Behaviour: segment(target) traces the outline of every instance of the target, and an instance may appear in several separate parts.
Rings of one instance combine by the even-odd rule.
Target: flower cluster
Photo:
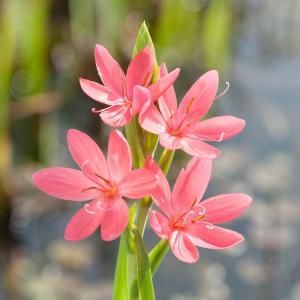
[[[80,78],[81,89],[90,97],[100,103],[109,106],[101,110],[93,109],[108,126],[120,128],[134,122],[140,129],[144,140],[151,135],[156,137],[162,147],[169,152],[180,149],[192,156],[186,168],[181,170],[172,192],[160,165],[156,163],[153,155],[145,158],[140,164],[140,168],[133,169],[133,149],[134,145],[130,145],[121,132],[115,129],[110,133],[106,158],[96,143],[84,133],[78,130],[70,129],[67,134],[69,151],[80,170],[62,167],[44,168],[33,175],[33,181],[38,188],[49,195],[65,200],[85,202],[82,207],[72,218],[65,229],[65,240],[79,240],[87,238],[100,227],[102,239],[108,241],[118,238],[129,224],[129,210],[126,199],[143,199],[149,201],[149,195],[157,208],[149,212],[149,225],[161,239],[168,241],[175,256],[182,261],[190,263],[198,261],[199,255],[196,246],[211,249],[224,249],[234,246],[243,241],[243,237],[237,232],[217,226],[218,224],[230,221],[241,215],[253,200],[245,194],[223,194],[201,201],[209,182],[212,170],[212,160],[220,154],[220,150],[206,142],[220,142],[238,134],[245,126],[244,120],[231,116],[220,116],[202,120],[217,98],[218,74],[215,70],[209,71],[198,79],[187,92],[178,106],[173,85],[179,74],[178,68],[169,73],[164,63],[158,69],[155,76],[156,62],[154,51],[150,46],[146,46],[132,59],[125,74],[119,64],[102,45],[97,45],[95,51],[96,66],[103,84]]]

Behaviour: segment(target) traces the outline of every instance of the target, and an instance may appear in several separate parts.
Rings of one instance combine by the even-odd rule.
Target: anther
[[[219,99],[220,98],[226,94],[229,89],[230,85],[230,83],[228,82],[225,83],[226,86],[224,91],[215,98],[215,100]]]
[[[192,97],[192,98],[189,102],[186,108],[186,112],[187,114],[190,110],[194,101],[195,101],[195,97]]]
[[[91,190],[96,190],[99,188],[95,187],[89,187],[84,189],[80,192],[83,193],[84,193]]]

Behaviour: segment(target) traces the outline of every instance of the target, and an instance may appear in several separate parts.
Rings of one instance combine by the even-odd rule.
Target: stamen
[[[90,205],[89,203],[88,203],[84,205],[84,209],[87,213],[92,214],[96,214],[96,211],[91,210],[89,209]]]
[[[224,91],[215,98],[215,100],[219,99],[220,98],[226,94],[229,89],[230,85],[230,83],[228,82],[225,83],[226,86]]]
[[[107,184],[110,186],[111,186],[111,182],[107,179],[103,177],[97,173],[95,173],[96,176],[102,180]]]
[[[185,215],[183,220],[185,224],[190,223],[195,223],[201,220],[205,217],[206,213],[205,207],[204,207],[201,205],[193,207],[186,215]]]
[[[195,223],[203,219],[203,217],[204,219],[206,215],[204,214],[205,215],[201,215],[192,220],[192,223]]]
[[[94,190],[98,190],[98,188],[96,187],[89,187],[84,189],[80,192],[83,193],[84,193],[88,191],[96,189]]]
[[[97,113],[98,114],[102,112],[102,109],[98,110],[96,108],[92,108],[92,110],[90,110],[94,113]]]
[[[98,211],[102,210],[103,211],[107,211],[111,210],[114,206],[115,205],[115,201],[113,199],[109,199],[105,198],[106,199],[98,200],[96,204],[96,205],[99,210]]]
[[[195,101],[195,97],[192,97],[192,98],[189,102],[186,108],[186,112],[187,114],[190,110],[194,101]]]
[[[222,132],[219,139],[218,138],[217,142],[221,142],[224,138],[225,134],[226,133]]]
[[[147,72],[147,73],[143,81],[142,86],[145,86],[148,79],[149,79],[150,73],[151,72]]]

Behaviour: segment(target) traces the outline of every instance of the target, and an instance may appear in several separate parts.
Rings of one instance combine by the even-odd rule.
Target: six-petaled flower
[[[148,169],[156,173],[159,179],[160,185],[152,191],[152,197],[155,203],[163,213],[153,210],[150,215],[150,225],[157,235],[163,239],[168,240],[172,251],[179,260],[190,263],[196,262],[199,258],[199,253],[196,246],[212,249],[224,249],[232,247],[243,241],[243,236],[237,232],[214,225],[230,221],[240,216],[251,203],[252,199],[247,194],[223,194],[201,201],[210,179],[212,168],[212,161],[203,159],[193,158],[188,164],[186,170],[182,169],[171,192],[168,182],[162,172],[152,159],[147,160],[147,165]]]
[[[98,102],[109,105],[109,107],[98,111],[94,109],[93,111],[97,112],[103,121],[110,126],[116,127],[120,127],[129,123],[134,115],[138,113],[144,104],[145,100],[142,93],[139,91],[139,87],[148,87],[150,92],[152,101],[156,101],[164,91],[174,83],[179,73],[179,69],[175,69],[174,71],[159,79],[154,83],[150,85],[154,70],[154,56],[153,51],[148,45],[136,55],[130,63],[127,70],[126,76],[117,61],[112,57],[106,48],[101,45],[97,45],[95,51],[95,59],[98,72],[103,84],[80,78],[80,83],[82,90],[90,97]]]
[[[208,72],[198,79],[184,96],[180,104],[177,109],[177,98],[173,87],[171,87],[158,99],[159,109],[149,100],[148,105],[144,105],[139,116],[139,124],[146,130],[155,134],[159,135],[160,144],[164,147],[171,150],[180,149],[193,156],[204,158],[212,159],[216,157],[220,154],[220,150],[203,141],[208,141],[219,142],[230,138],[239,133],[245,127],[245,120],[231,116],[221,116],[215,117],[199,122],[202,117],[207,113],[216,98],[218,83],[218,75],[217,71],[213,70]],[[164,65],[160,71],[162,76],[167,75],[167,70]]]
[[[120,132],[116,130],[111,132],[109,139],[108,152],[106,160],[101,150],[93,140],[88,136],[80,131],[72,129],[67,132],[68,144],[71,155],[81,170],[77,170],[69,168],[57,167],[43,169],[33,175],[33,181],[38,188],[49,195],[65,200],[82,201],[90,200],[73,217],[68,224],[65,231],[65,239],[70,240],[80,240],[89,236],[101,225],[101,238],[106,241],[115,239],[123,232],[127,225],[129,216],[128,207],[123,197],[135,199],[148,195],[156,185],[156,178],[153,173],[143,168],[132,170],[132,158],[130,149],[126,140]]]

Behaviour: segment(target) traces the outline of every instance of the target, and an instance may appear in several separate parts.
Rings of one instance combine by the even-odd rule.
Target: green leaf
[[[172,163],[175,152],[175,150],[171,150],[165,149],[164,150],[161,156],[159,161],[159,165],[161,169],[165,175],[167,174],[170,168],[171,164]]]
[[[130,300],[129,296],[128,277],[128,272],[127,251],[127,244],[126,240],[125,235],[122,235],[120,240],[119,249],[114,279],[113,296],[113,300]]]
[[[143,139],[142,136],[141,128],[138,123],[136,116],[134,116],[128,125],[125,126],[126,137],[131,149],[133,164],[134,168],[143,167],[144,163],[144,155],[141,143],[140,141]]]
[[[139,295],[141,300],[155,300],[155,294],[153,285],[151,269],[149,261],[149,257],[142,238],[138,229],[134,224],[132,227],[132,233],[133,233],[136,246],[136,258],[138,286]]]
[[[162,240],[158,242],[149,254],[149,262],[151,270],[152,276],[153,277],[166,255],[170,248],[168,240],[163,240],[162,238]],[[133,299],[132,295],[136,295],[138,290],[138,282],[137,278],[135,278],[131,286],[131,296]]]
[[[149,254],[149,259],[152,275],[153,276],[157,270],[169,250],[170,246],[169,245],[169,241],[167,240],[162,239],[151,251]]]
[[[120,240],[119,249],[116,267],[115,271],[113,293],[113,300],[133,300],[129,296],[129,287],[131,283],[136,276],[135,267],[135,262],[133,259],[133,255],[136,251],[134,243],[134,238],[131,233],[129,229],[130,225],[134,220],[136,206],[135,204],[130,208],[130,212],[129,225],[125,231],[122,235]]]
[[[155,50],[153,42],[145,21],[144,21],[141,26],[138,32],[134,47],[132,54],[132,57],[136,56],[136,54],[148,45],[153,49],[153,51],[155,59],[154,71],[152,81],[155,82],[158,74],[158,66],[156,58]]]
[[[140,51],[148,45],[153,49],[155,55],[155,51],[153,42],[145,21],[144,21],[141,26],[138,32],[135,43],[134,48],[132,53],[132,57],[133,57]]]

